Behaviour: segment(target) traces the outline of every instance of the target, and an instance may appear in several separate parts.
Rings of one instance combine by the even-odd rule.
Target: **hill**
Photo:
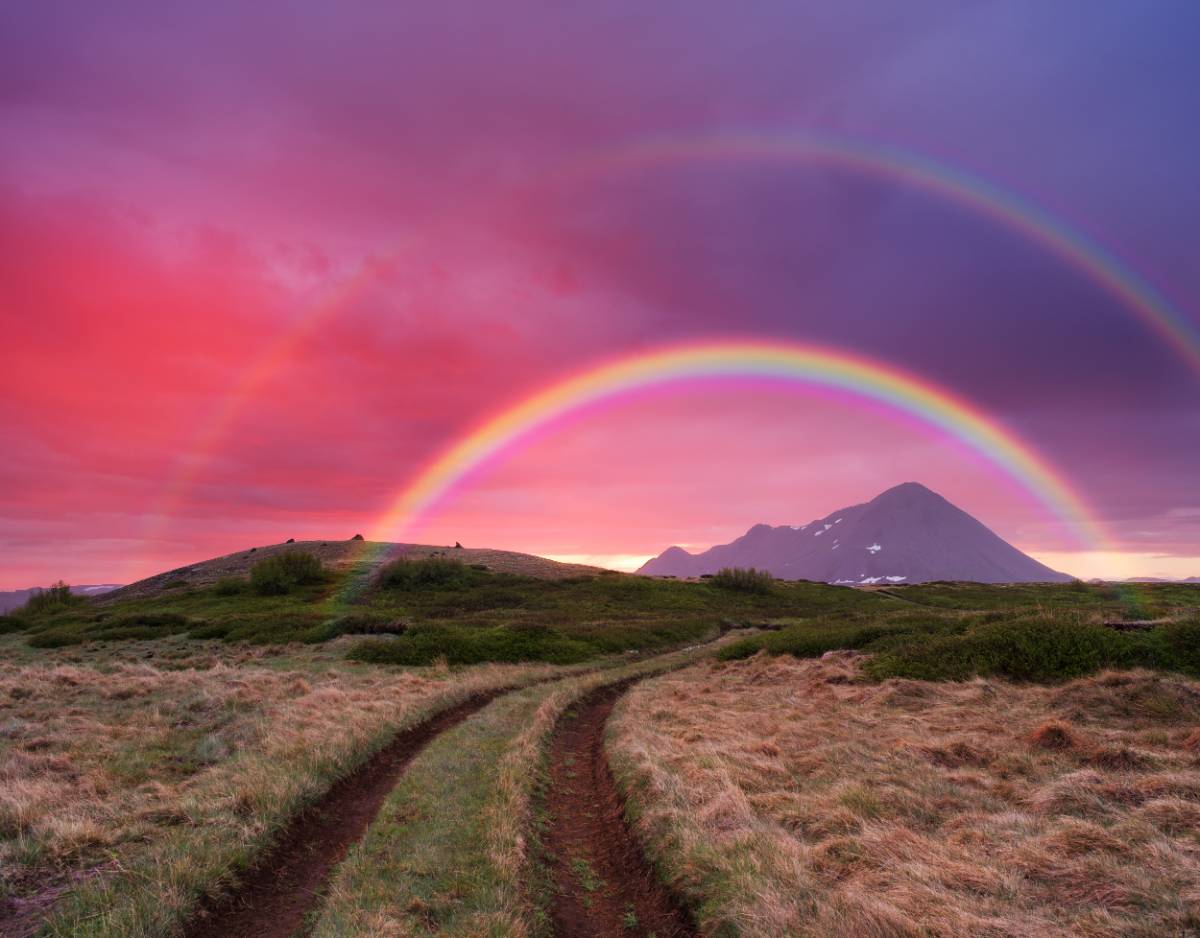
[[[895,486],[866,503],[839,509],[822,518],[800,526],[757,524],[735,541],[694,555],[676,545],[644,564],[639,573],[688,577],[714,573],[723,567],[756,567],[786,579],[804,579],[842,584],[918,583],[941,579],[989,583],[1024,582],[1069,582],[1072,578],[1049,568],[1007,543],[975,518],[919,483],[910,482]]]
[[[397,559],[423,559],[444,554],[468,565],[483,565],[490,571],[551,580],[604,572],[599,568],[585,565],[562,563],[537,556],[513,551],[365,541],[352,539],[336,541],[293,541],[251,548],[164,572],[107,593],[99,600],[105,603],[155,596],[169,589],[207,587],[222,579],[247,575],[255,564],[267,557],[289,550],[301,550],[316,556],[327,569],[336,574],[358,568],[368,570]]]

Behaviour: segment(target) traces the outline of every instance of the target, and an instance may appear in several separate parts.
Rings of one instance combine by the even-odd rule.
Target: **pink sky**
[[[527,395],[600,361],[669,343],[729,335],[821,343],[905,369],[970,400],[1052,462],[1115,535],[1113,548],[1094,552],[1026,492],[944,438],[877,409],[796,389],[695,381],[622,401],[539,436],[459,489],[423,525],[422,537],[629,565],[674,543],[697,548],[734,538],[755,522],[802,523],[909,479],[927,484],[1039,559],[1078,575],[1200,575],[1200,379],[1112,297],[1010,231],[903,185],[833,170],[739,163],[605,172],[580,180],[566,170],[660,135],[835,133],[921,152],[1013,187],[1110,245],[1195,320],[1200,280],[1190,248],[1200,237],[1191,177],[1200,145],[1187,94],[1196,60],[1172,24],[1115,3],[1081,40],[1071,19],[1037,5],[967,13],[929,2],[886,24],[873,3],[848,3],[835,11],[740,14],[709,4],[646,20],[643,11],[457,8],[351,15],[313,3],[279,15],[219,8],[170,15],[160,8],[5,12],[0,23],[0,339],[0,589],[66,581],[122,582],[209,556],[291,537],[338,538],[369,530],[413,476],[463,433]],[[1104,141],[1080,104],[1101,87],[1109,107]],[[1152,53],[1161,69],[1149,76],[1137,64]]]

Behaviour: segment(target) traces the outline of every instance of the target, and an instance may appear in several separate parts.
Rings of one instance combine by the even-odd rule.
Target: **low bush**
[[[72,593],[68,585],[60,581],[46,589],[39,590],[31,595],[19,611],[27,615],[40,615],[57,612],[62,610],[81,605],[87,602],[87,598]]]
[[[398,560],[381,567],[378,576],[378,585],[385,589],[413,589],[446,587],[458,585],[467,580],[471,570],[458,560],[441,557],[430,557],[417,560]]]
[[[803,658],[816,657],[833,650],[860,650],[873,654],[863,669],[876,680],[894,677],[930,680],[961,680],[976,676],[998,676],[1027,681],[1056,681],[1082,676],[1106,668],[1144,667],[1200,675],[1200,620],[1192,619],[1166,624],[1151,630],[1124,632],[1076,619],[1053,615],[1014,617],[989,613],[940,617],[912,611],[874,619],[846,618],[808,620],[775,632],[752,636],[725,647],[719,656],[727,660],[749,657],[760,651]]]
[[[828,651],[861,649],[887,636],[907,635],[912,627],[880,621],[869,623],[842,620],[838,621],[817,620],[799,623],[776,632],[753,636],[731,644],[721,651],[720,657],[728,661],[745,658],[764,650],[772,654],[788,654],[799,658],[818,657]]]
[[[441,659],[452,665],[463,665],[487,662],[543,662],[559,664],[577,663],[593,656],[597,650],[587,643],[567,636],[553,629],[535,626],[472,628],[448,626],[431,626],[411,629],[398,638],[389,640],[367,639],[352,648],[348,654],[351,659],[370,663],[415,666],[429,665]]]
[[[255,591],[262,595],[284,595],[294,586],[320,583],[325,575],[319,559],[307,551],[288,550],[260,561],[251,569],[250,582]]]
[[[1120,632],[1098,625],[1043,617],[984,624],[958,634],[912,637],[882,652],[866,665],[867,672],[876,678],[899,677],[938,680],[960,680],[975,676],[997,675],[1017,680],[1054,681],[1082,676],[1106,668],[1125,668],[1139,666],[1200,675],[1200,653],[1196,649],[1200,623],[1180,623],[1141,632]]]
[[[324,623],[322,627],[330,632],[332,637],[339,635],[403,635],[408,629],[408,623],[403,619],[383,614],[367,612],[356,612],[339,616]]]
[[[216,582],[213,588],[216,595],[226,597],[238,595],[244,592],[248,585],[246,578],[232,576],[228,576],[220,579]]]
[[[725,589],[754,593],[769,593],[774,585],[774,576],[767,571],[753,568],[723,568],[710,578],[712,585]]]
[[[56,628],[33,634],[28,638],[28,644],[32,647],[46,649],[61,648],[80,644],[87,640],[85,636],[77,630],[66,628]]]
[[[21,631],[28,627],[28,623],[23,619],[18,616],[0,614],[0,635]]]

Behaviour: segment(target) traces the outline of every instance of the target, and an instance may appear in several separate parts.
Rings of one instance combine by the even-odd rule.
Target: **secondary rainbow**
[[[602,176],[616,171],[702,161],[807,162],[822,163],[904,183],[960,205],[1018,233],[1060,258],[1117,300],[1169,345],[1196,375],[1200,375],[1200,326],[1174,307],[1160,292],[1109,250],[1034,203],[1012,191],[973,174],[913,152],[882,145],[820,135],[781,138],[738,134],[703,138],[657,138],[575,164],[565,177]]]
[[[439,455],[406,486],[372,531],[373,540],[399,540],[467,480],[538,432],[587,407],[672,382],[734,378],[767,379],[843,392],[851,397],[882,404],[894,413],[906,415],[955,440],[1009,476],[1071,528],[1077,538],[1089,547],[1105,544],[1108,539],[1080,494],[1035,450],[975,406],[932,383],[875,360],[820,346],[795,343],[732,340],[676,345],[645,351],[604,363],[546,387],[492,417]]]

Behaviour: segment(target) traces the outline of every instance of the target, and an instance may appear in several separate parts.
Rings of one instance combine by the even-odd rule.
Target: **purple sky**
[[[427,522],[427,537],[629,563],[675,542],[704,547],[759,522],[802,523],[912,477],[942,492],[1025,550],[1076,574],[1200,574],[1200,375],[1113,296],[1037,244],[975,211],[899,181],[827,165],[739,159],[624,166],[618,156],[649,140],[827,135],[916,153],[1013,191],[1110,249],[1200,329],[1200,230],[1198,6],[1192,2],[683,4],[139,4],[13,3],[0,11],[0,439],[0,587],[126,579],[208,555],[290,536],[345,537],[382,515],[398,491],[445,446],[497,410],[595,361],[674,341],[734,334],[832,345],[904,368],[971,400],[1055,464],[1115,534],[1112,553],[1089,553],[1029,496],[907,424],[822,396],[710,385],[682,387],[569,424],[496,465]],[[343,300],[276,362],[270,352],[290,325],[332,296]],[[345,288],[367,264],[378,268],[357,290]]]

